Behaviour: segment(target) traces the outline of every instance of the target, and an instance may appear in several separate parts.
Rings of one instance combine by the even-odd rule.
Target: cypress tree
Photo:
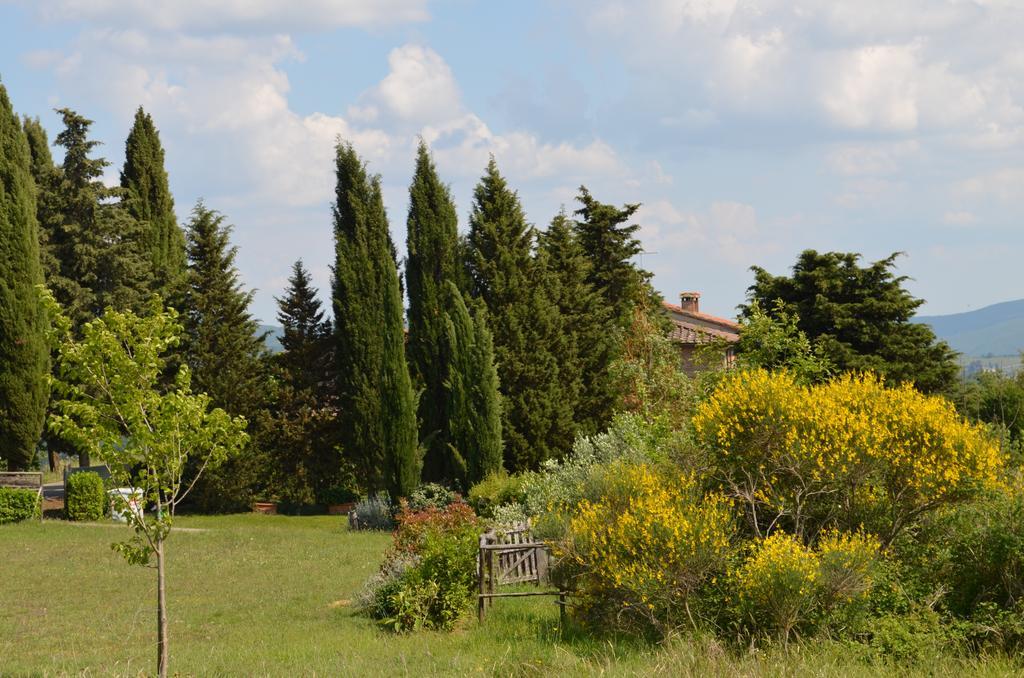
[[[0,83],[0,456],[13,471],[35,467],[36,450],[42,430],[48,397],[49,350],[46,335],[48,322],[38,287],[43,281],[40,263],[35,200],[29,143],[13,110],[4,86]]]
[[[402,301],[394,251],[380,190],[379,177],[370,177],[351,144],[338,144],[336,151],[336,199],[333,214],[336,253],[332,290],[335,324],[335,370],[339,412],[338,429],[343,451],[357,466],[370,490],[386,489],[394,497],[407,495],[419,483],[422,461],[417,442],[415,397],[405,357]]]
[[[551,295],[559,310],[563,330],[553,348],[561,371],[563,390],[571,401],[575,428],[572,433],[592,434],[604,429],[611,418],[616,401],[616,393],[608,369],[614,358],[619,333],[612,310],[595,290],[590,280],[593,267],[582,246],[571,221],[563,212],[556,216],[547,230],[540,235],[541,248],[549,275]]]
[[[446,284],[457,279],[457,258],[458,240],[456,211],[448,188],[440,181],[426,145],[421,139],[418,149],[415,172],[409,191],[410,204],[407,222],[407,253],[405,276],[409,302],[408,318],[409,328],[408,352],[411,375],[414,383],[421,391],[419,403],[420,439],[425,444],[424,477],[435,482],[444,479],[449,443],[445,438],[445,375],[447,370],[441,358],[441,343],[445,333]]]
[[[467,266],[471,292],[485,304],[492,331],[502,399],[502,435],[505,445],[504,455],[506,468],[514,472],[537,468],[541,461],[564,453],[565,430],[572,428],[571,411],[561,388],[560,368],[551,349],[561,329],[557,309],[548,296],[544,267],[534,256],[535,232],[527,223],[517,194],[508,187],[492,157],[482,178],[475,189],[467,247]]]
[[[585,187],[581,186],[577,200],[582,206],[574,213],[578,217],[575,228],[580,244],[592,264],[588,280],[595,291],[600,295],[620,326],[624,328],[629,325],[635,304],[644,302],[651,293],[648,283],[651,274],[639,269],[631,260],[643,250],[635,234],[640,226],[627,223],[641,205],[629,203],[621,208],[598,202]]]
[[[153,274],[154,289],[165,299],[175,301],[181,291],[185,266],[185,248],[184,235],[176,220],[173,201],[164,164],[164,153],[157,130],[150,115],[140,106],[136,112],[133,126],[126,140],[125,162],[120,175],[120,186],[125,189],[125,203],[129,214],[142,224],[142,249],[148,255]]]
[[[502,466],[501,410],[497,371],[494,362],[493,340],[485,319],[485,311],[480,307],[471,315],[456,285],[449,280],[446,284],[447,306],[450,310],[445,313],[445,331],[440,341],[441,355],[447,369],[444,385],[446,391],[445,412],[445,440],[449,450],[445,477],[460,482],[465,490]]]
[[[224,223],[224,216],[208,208],[200,201],[196,205],[186,226],[187,275],[183,301],[183,323],[184,327],[183,358],[192,373],[193,391],[207,393],[215,406],[250,420],[250,432],[255,416],[267,403],[269,388],[264,338],[248,309],[254,293],[243,289],[235,263],[238,248],[230,244],[231,226]],[[215,471],[204,473],[197,488],[197,499],[205,510],[239,510],[249,507],[266,468],[265,453],[255,439],[247,454],[233,459]]]
[[[56,268],[48,277],[48,284],[77,326],[97,316],[108,306],[120,309],[142,310],[151,290],[152,268],[141,247],[143,225],[129,214],[121,200],[123,189],[105,187],[100,178],[108,162],[102,158],[89,157],[99,142],[87,139],[91,121],[69,109],[60,109],[65,127],[55,141],[66,150],[55,193],[55,217],[46,238]]]
[[[60,169],[55,165],[50,149],[47,135],[38,118],[30,118],[26,116],[23,120],[23,127],[28,140],[31,157],[31,169],[36,188],[37,220],[39,229],[40,255],[44,276],[52,290],[58,286],[50,280],[60,274],[60,267],[52,246],[51,238],[60,224],[60,196],[58,192],[61,179]]]

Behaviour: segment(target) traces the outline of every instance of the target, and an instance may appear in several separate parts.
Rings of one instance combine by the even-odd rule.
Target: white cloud
[[[389,73],[381,82],[360,97],[361,104],[350,107],[349,114],[353,119],[366,123],[392,122],[417,127],[425,125],[442,124],[457,118],[462,114],[461,95],[453,73],[442,57],[431,49],[420,45],[410,44],[392,50],[388,57]]]
[[[827,154],[826,159],[831,169],[838,174],[845,176],[876,175],[891,174],[900,170],[903,161],[920,153],[920,144],[915,139],[901,142],[893,142],[842,144],[832,148]]]
[[[959,226],[969,226],[978,223],[978,217],[973,213],[966,211],[948,211],[943,215],[942,222],[948,225]]]
[[[178,0],[36,0],[29,4],[49,21],[83,21],[106,26],[122,26],[164,31],[237,32],[265,31],[275,33],[297,30],[327,30],[342,27],[374,27],[427,20],[426,0],[302,0],[298,2],[283,0]]]
[[[972,177],[959,183],[956,189],[961,195],[978,198],[994,198],[1006,202],[1019,202],[1024,200],[1024,167],[1006,167],[987,173]]]
[[[641,226],[639,236],[647,250],[657,253],[661,258],[653,258],[649,266],[655,273],[675,271],[680,260],[699,252],[702,259],[708,257],[741,270],[754,261],[762,260],[766,254],[776,251],[777,246],[762,233],[755,208],[748,204],[732,201],[715,201],[702,211],[694,212],[682,210],[669,200],[659,199],[642,205],[636,214],[636,220]]]

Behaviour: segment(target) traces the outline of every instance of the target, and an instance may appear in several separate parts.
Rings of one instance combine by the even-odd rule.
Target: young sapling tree
[[[114,497],[134,532],[132,539],[111,545],[132,564],[154,567],[157,573],[158,676],[166,678],[168,666],[168,627],[165,578],[166,548],[176,509],[204,471],[219,464],[242,449],[247,442],[246,421],[240,417],[233,418],[220,409],[211,409],[208,395],[191,393],[189,368],[182,366],[170,375],[166,355],[179,341],[181,330],[174,310],[164,310],[156,298],[144,316],[107,309],[103,315],[81,326],[80,336],[72,335],[71,324],[52,297],[48,297],[58,355],[55,380],[55,413],[49,424],[56,434],[102,460],[109,468],[113,482],[142,499],[136,512],[125,497]],[[186,477],[187,461],[195,459],[196,475]],[[141,506],[152,508],[144,513]]]

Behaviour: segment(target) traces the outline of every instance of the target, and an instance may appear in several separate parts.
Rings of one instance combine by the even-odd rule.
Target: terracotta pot
[[[277,515],[277,502],[273,501],[266,501],[262,502],[258,501],[253,503],[253,512],[269,515]]]
[[[327,511],[329,515],[347,515],[355,506],[357,502],[347,502],[349,503],[333,504],[327,505]]]

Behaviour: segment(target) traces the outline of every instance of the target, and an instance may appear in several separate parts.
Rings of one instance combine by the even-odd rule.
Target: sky
[[[502,2],[465,0],[0,0],[0,78],[19,113],[38,116],[53,138],[60,129],[54,108],[70,107],[95,121],[93,132],[110,164],[106,179],[116,181],[124,155],[124,140],[138,105],[151,113],[161,133],[176,209],[182,223],[200,197],[232,224],[242,282],[256,291],[252,312],[271,323],[293,261],[303,258],[325,298],[330,283],[333,147],[338,137],[350,141],[382,180],[394,240],[403,254],[409,185],[418,137],[430,143],[441,177],[450,184],[464,231],[473,190],[491,153],[520,197],[530,221],[542,230],[560,209],[572,212],[580,184],[604,203],[641,203],[635,219],[645,251],[640,260],[668,301],[684,290],[702,291],[702,310],[732,317],[752,280],[751,265],[784,275],[803,249],[856,251],[869,262],[901,250],[898,271],[927,314],[954,313],[1024,296],[1020,266],[1024,245],[1024,2],[1006,0],[569,0]]]

